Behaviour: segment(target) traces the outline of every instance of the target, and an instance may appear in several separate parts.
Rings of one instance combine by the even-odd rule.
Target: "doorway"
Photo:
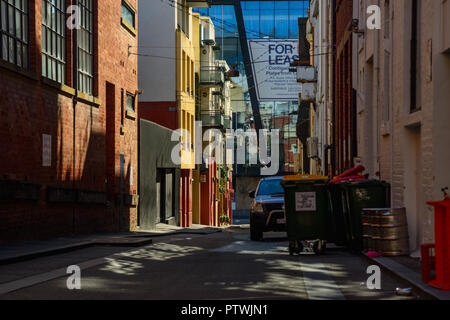
[[[408,227],[410,242],[410,249],[412,253],[412,256],[417,257],[420,255],[420,248],[422,240],[422,229],[421,225],[422,219],[421,215],[424,207],[422,192],[422,174],[421,139],[421,129],[420,125],[414,125],[416,126],[407,127],[405,131],[404,156],[405,154],[404,163],[405,168],[404,177],[404,203],[407,211]]]
[[[164,169],[158,168],[156,178],[156,190],[157,208],[157,212],[160,214],[156,216],[156,223],[175,224],[175,195],[174,191],[175,181],[175,169]]]

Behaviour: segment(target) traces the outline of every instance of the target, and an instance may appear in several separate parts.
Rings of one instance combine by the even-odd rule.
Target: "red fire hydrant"
[[[443,189],[446,198],[442,201],[428,202],[427,203],[435,208],[435,241],[434,252],[435,250],[434,264],[436,276],[434,280],[427,283],[442,290],[450,290],[450,199],[448,195],[448,188]],[[423,261],[427,259],[423,256],[422,263],[422,267],[423,269],[430,265],[430,261]]]

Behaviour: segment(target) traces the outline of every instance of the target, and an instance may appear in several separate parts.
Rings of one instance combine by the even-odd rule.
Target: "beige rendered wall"
[[[411,252],[419,249],[420,244],[434,241],[434,217],[432,208],[425,202],[441,198],[440,188],[450,184],[450,170],[446,167],[450,163],[449,94],[450,61],[448,54],[443,54],[438,50],[442,27],[439,19],[440,13],[440,1],[428,0],[421,0],[418,21],[419,43],[418,68],[419,82],[417,86],[419,111],[410,112],[411,42],[411,13],[412,9],[410,0],[391,1],[389,12],[384,9],[385,1],[362,1],[363,7],[375,3],[380,5],[382,14],[382,31],[365,30],[364,36],[360,37],[357,51],[358,59],[356,87],[358,91],[358,151],[363,163],[369,170],[372,177],[378,177],[391,183],[392,187],[392,206],[397,207],[406,207],[408,217]],[[385,38],[385,13],[390,15],[389,36]]]

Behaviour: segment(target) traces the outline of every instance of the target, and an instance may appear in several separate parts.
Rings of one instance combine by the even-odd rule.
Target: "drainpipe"
[[[73,146],[72,158],[73,156],[72,163],[72,188],[75,195],[76,189],[76,173],[75,175],[76,166],[76,109],[78,94],[78,51],[77,42],[78,34],[78,30],[79,29],[75,28],[72,30],[73,40],[72,44],[73,48],[72,58],[73,64],[73,73],[72,77],[73,81],[73,87],[75,90],[75,94],[72,100],[73,108]],[[73,206],[73,234],[75,234],[76,228],[76,200],[74,197]]]
[[[376,179],[381,179],[380,160],[381,141],[380,136],[380,125],[381,121],[380,116],[380,112],[383,110],[380,110],[380,81],[381,57],[381,42],[384,37],[382,38],[380,29],[375,34],[375,48],[374,53],[377,57],[374,62],[375,66],[376,80],[375,84],[376,100],[375,99],[376,106],[374,118],[375,125],[374,128],[375,138],[374,145],[375,151],[373,159],[375,167],[374,168],[374,174]],[[380,7],[380,1],[378,1],[378,6]]]
[[[333,0],[332,3],[332,48],[333,52],[332,59],[332,68],[333,72],[332,85],[332,135],[331,158],[331,165],[332,169],[331,176],[334,176],[336,173],[336,129],[335,125],[336,119],[336,53],[337,55],[336,48],[336,0]]]
[[[394,112],[393,101],[394,103],[393,95],[393,91],[392,89],[394,81],[393,65],[395,48],[393,45],[393,39],[395,32],[394,33],[395,24],[391,21],[391,34],[389,38],[390,48],[391,48],[390,59],[391,59],[389,69],[390,70],[389,75],[390,79],[389,98],[389,110],[390,132],[390,180],[391,186],[390,190],[391,202],[391,206],[394,207],[395,206],[394,201],[394,186],[393,182],[394,172],[394,139],[395,135],[394,128]],[[389,10],[393,10],[391,6]],[[391,12],[389,12],[390,18],[391,16]]]

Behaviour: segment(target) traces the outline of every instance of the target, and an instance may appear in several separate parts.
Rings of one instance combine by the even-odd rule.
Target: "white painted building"
[[[333,59],[332,54],[333,50],[332,45],[332,10],[330,1],[312,0],[310,4],[310,11],[309,20],[310,24],[307,29],[307,36],[311,46],[311,64],[315,67],[317,74],[317,84],[315,88],[315,108],[311,107],[311,134],[312,140],[306,148],[315,148],[315,143],[317,146],[317,157],[312,159],[311,164],[311,174],[324,174],[330,171],[325,170],[331,164],[325,159],[331,159],[331,151],[326,147],[332,144],[332,133],[333,129],[332,124],[333,100]],[[313,140],[316,139],[317,143]]]
[[[359,28],[361,33],[354,48],[354,61],[355,87],[357,91],[358,129],[358,153],[363,165],[367,168],[371,177],[389,181],[392,186],[392,206],[397,207],[406,207],[409,228],[410,248],[413,256],[419,256],[420,244],[434,242],[434,218],[433,209],[425,202],[443,199],[441,189],[450,185],[450,90],[450,1],[446,0],[371,0],[354,0],[355,18],[359,19]],[[373,3],[381,7],[381,30],[370,30],[366,29],[367,7]]]

